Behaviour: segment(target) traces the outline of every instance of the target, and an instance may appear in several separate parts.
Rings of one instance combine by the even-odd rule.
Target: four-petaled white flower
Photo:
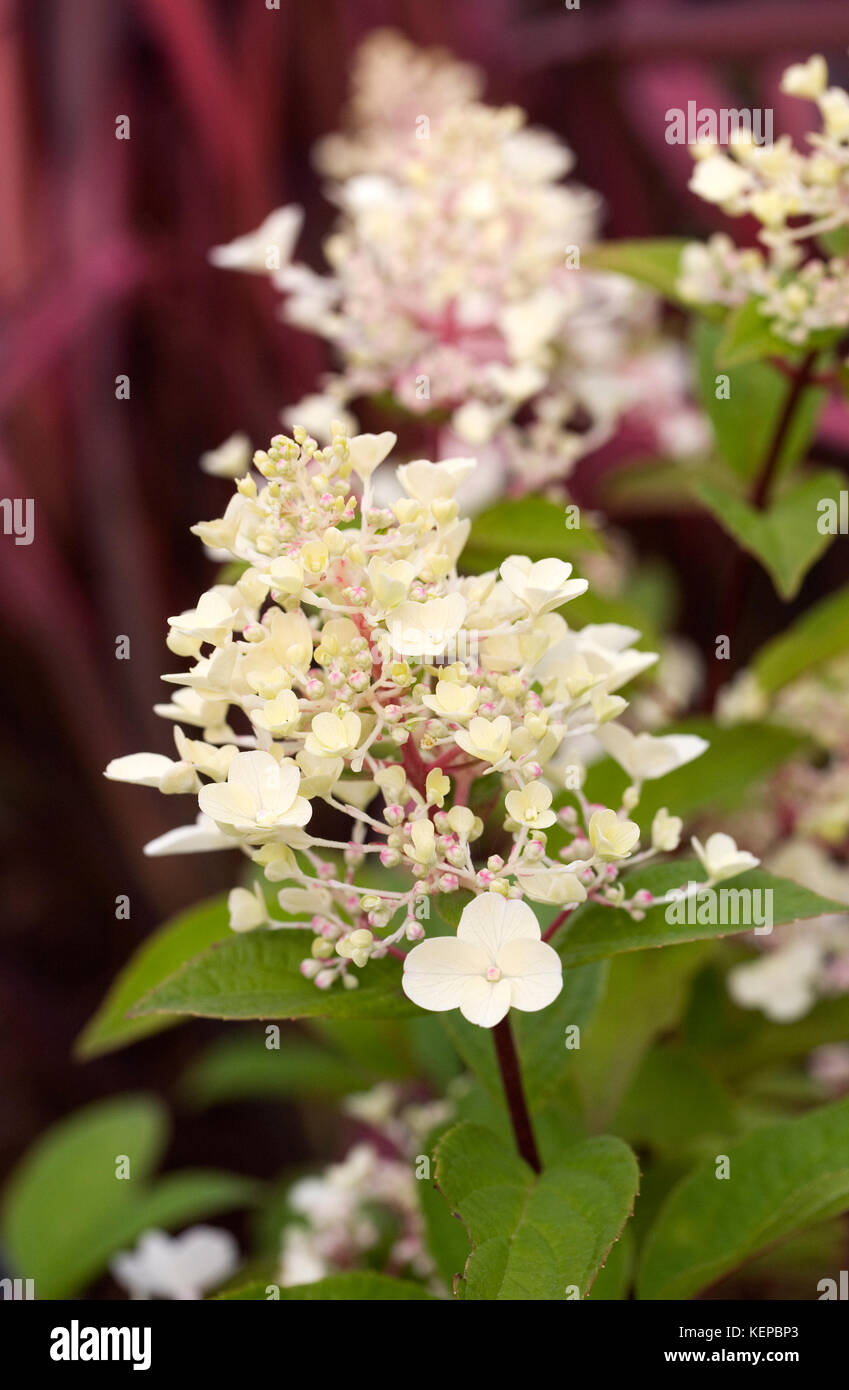
[[[455,720],[467,718],[474,714],[479,702],[479,692],[473,684],[461,684],[461,682],[439,679],[434,693],[425,693],[422,697],[422,702],[435,713],[444,718]]]
[[[628,857],[639,840],[640,832],[639,826],[633,821],[619,818],[613,809],[596,810],[591,816],[588,829],[590,841],[597,856],[603,860],[608,861]]]
[[[472,719],[468,731],[460,730],[454,734],[455,742],[474,758],[494,764],[504,757],[508,749],[511,732],[511,724],[508,717],[501,715],[492,720],[479,716]]]
[[[551,809],[552,793],[548,786],[539,781],[534,781],[521,789],[513,790],[507,793],[505,803],[508,814],[521,825],[534,829],[545,829],[555,823],[556,815]]]
[[[731,878],[748,869],[756,867],[761,861],[748,851],[739,850],[734,839],[725,833],[717,832],[708,837],[704,845],[695,837],[690,841],[710,880],[716,882]]]
[[[201,811],[212,818],[226,832],[237,836],[266,834],[306,825],[312,814],[311,803],[299,795],[300,771],[294,760],[284,759],[279,762],[272,754],[261,751],[237,753],[231,762],[226,782],[204,786],[199,793],[198,801]]]
[[[654,736],[648,733],[634,734],[624,726],[617,724],[606,724],[597,731],[597,738],[633,781],[638,783],[664,776],[698,757],[709,748],[707,740],[695,735],[677,734]]]
[[[504,583],[513,595],[534,615],[545,613],[578,596],[587,590],[589,581],[582,579],[570,579],[572,565],[553,557],[533,562],[527,556],[513,555],[503,562],[499,572]]]
[[[206,1291],[223,1283],[235,1270],[238,1264],[238,1245],[229,1232],[212,1227],[200,1225],[190,1228],[176,1237],[159,1230],[149,1230],[143,1234],[134,1250],[117,1254],[109,1265],[113,1276],[135,1299],[201,1300]]]
[[[404,656],[433,658],[442,656],[447,646],[456,637],[464,622],[467,609],[466,601],[462,594],[455,592],[444,597],[418,602],[409,600],[401,603],[393,611],[390,624],[391,643],[395,653]]]
[[[360,716],[350,711],[341,716],[330,712],[323,712],[314,716],[311,726],[311,731],[305,740],[304,749],[308,754],[323,758],[336,758],[349,756],[357,746],[360,740],[362,727]]]
[[[477,468],[477,460],[473,458],[449,458],[436,463],[425,460],[415,460],[397,468],[398,478],[408,495],[421,503],[429,504],[437,500],[452,499],[458,487]]]
[[[484,893],[475,898],[463,911],[455,937],[436,937],[423,941],[406,955],[402,981],[404,992],[411,1001],[426,1010],[440,1012],[458,1008],[467,1020],[482,1027],[493,1027],[503,1019],[511,1007],[532,1013],[550,1005],[562,989],[562,965],[556,951],[541,939],[540,927],[532,910],[526,903],[495,893]]]

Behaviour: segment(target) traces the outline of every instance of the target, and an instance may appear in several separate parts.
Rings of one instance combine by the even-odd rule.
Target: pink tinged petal
[[[539,925],[533,910],[524,902],[513,899],[509,900],[497,893],[485,893],[477,896],[463,911],[457,930],[457,937],[464,941],[475,942],[487,952],[492,960],[506,942],[515,939],[539,940],[541,934]]]
[[[509,985],[511,996],[511,1006],[523,1011],[533,1012],[546,1007],[558,996],[562,988],[562,964],[556,951],[548,944],[538,940],[514,940],[506,943],[499,953],[497,963],[503,974],[503,982]]]
[[[511,1004],[511,984],[503,979],[494,984],[479,976],[468,979],[464,986],[462,998],[459,1006],[462,1014],[469,1022],[481,1027],[492,1028],[506,1016]]]
[[[477,977],[482,980],[490,961],[489,955],[476,945],[459,941],[456,937],[430,938],[413,948],[406,957],[402,979],[402,990],[412,1002],[430,1011],[445,1011],[460,1007],[464,990],[470,979]]]

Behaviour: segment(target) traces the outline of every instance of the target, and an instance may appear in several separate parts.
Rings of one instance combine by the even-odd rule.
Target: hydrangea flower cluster
[[[742,1007],[757,1008],[777,1022],[804,1017],[819,999],[849,992],[849,704],[846,697],[849,663],[843,655],[817,671],[807,672],[770,697],[759,684],[753,671],[743,671],[720,693],[719,712],[727,725],[763,720],[794,730],[816,747],[813,759],[808,748],[784,764],[746,807],[740,819],[768,869],[848,906],[847,911],[777,928],[771,935],[752,938],[760,954],[730,971],[728,989]]]
[[[238,932],[263,927],[302,929],[309,942],[301,972],[323,990],[337,983],[354,989],[363,966],[424,937],[432,900],[464,890],[475,895],[457,937],[476,938],[460,965],[482,977],[473,990],[420,1000],[426,1008],[459,1007],[473,1021],[490,1027],[511,1007],[540,1009],[558,993],[561,979],[531,980],[553,968],[530,909],[518,902],[508,924],[504,899],[525,899],[567,912],[590,897],[643,916],[649,895],[629,897],[618,879],[622,865],[677,848],[682,822],[664,811],[655,818],[650,846],[638,855],[639,828],[629,817],[643,784],[699,756],[707,745],[697,736],[636,734],[617,721],[627,703],[617,691],[657,659],[633,647],[637,630],[607,623],[574,630],[558,610],[588,588],[563,560],[509,556],[496,571],[461,577],[456,566],[470,528],[453,496],[475,460],[412,461],[396,469],[404,496],[388,508],[371,505],[371,476],[395,444],[394,434],[348,436],[339,423],[324,449],[300,427],[253,456],[256,470],[239,480],[224,516],[192,528],[205,544],[242,565],[236,582],[214,584],[192,609],[170,618],[169,650],[192,661],[191,669],[163,677],[176,690],[156,711],[175,723],[176,758],[140,753],[110,763],[107,776],[197,797],[200,819],[149,844],[149,854],[239,847],[274,887],[283,918],[270,911],[259,883],[230,895],[231,926]],[[618,761],[632,780],[619,809],[588,804],[581,789],[589,737]],[[316,832],[317,823],[328,810],[345,813],[353,829],[342,841]],[[557,788],[572,792],[559,812],[553,803]],[[504,949],[505,934],[527,939]]]
[[[416,1176],[416,1154],[436,1128],[453,1119],[455,1108],[452,1099],[406,1102],[401,1088],[384,1082],[369,1091],[345,1097],[342,1111],[369,1131],[369,1137],[356,1142],[341,1161],[295,1182],[288,1192],[287,1204],[295,1219],[283,1227],[278,1278],[283,1287],[312,1283],[332,1273],[372,1264],[378,1254],[383,1273],[426,1279],[434,1290],[439,1289],[434,1262],[428,1251]]]
[[[347,408],[365,398],[401,409],[439,432],[439,454],[487,447],[487,478],[495,495],[507,475],[530,487],[567,478],[578,459],[605,443],[624,413],[636,409],[655,434],[669,423],[674,443],[696,453],[708,443],[697,413],[685,403],[686,383],[673,349],[656,339],[657,301],[626,278],[580,269],[581,254],[598,236],[601,200],[588,189],[563,181],[573,165],[572,152],[549,132],[528,127],[519,107],[496,108],[479,101],[480,75],[440,52],[420,51],[399,36],[380,32],[365,42],[356,62],[348,133],[327,137],[318,148],[317,164],[337,180],[329,191],[340,217],[324,248],[331,274],[323,275],[290,260],[300,225],[300,209],[281,208],[256,231],[212,252],[214,264],[268,274],[285,297],[284,318],[331,343],[340,370],[324,379],[323,389],[283,413],[287,426],[298,420],[325,442],[332,417],[355,423]]]
[[[849,228],[849,92],[828,84],[828,70],[823,56],[813,55],[806,63],[793,65],[783,74],[782,91],[817,103],[822,120],[822,130],[808,135],[809,152],[799,152],[786,135],[771,145],[760,146],[741,137],[724,153],[707,143],[694,146],[695,168],[689,187],[731,216],[752,215],[760,224],[759,239],[765,249],[738,249],[724,233],[713,236],[706,245],[695,242],[684,249],[678,290],[689,302],[737,306],[754,296],[760,300],[759,309],[777,335],[794,345],[806,344],[816,333],[849,328],[849,265],[843,244],[833,256],[810,255],[810,243],[818,238],[828,248],[828,238]]]

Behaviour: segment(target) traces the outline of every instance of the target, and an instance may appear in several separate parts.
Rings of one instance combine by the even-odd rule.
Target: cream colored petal
[[[493,984],[479,975],[466,982],[460,1004],[460,1011],[467,1020],[475,1025],[487,1028],[493,1027],[503,1019],[509,1011],[511,1000],[511,984],[503,979]]]
[[[514,940],[506,943],[499,953],[497,962],[503,973],[504,980],[509,982],[511,993],[511,1006],[524,1011],[536,1011],[549,1005],[560,993],[562,986],[562,965],[557,952],[545,942],[533,940]]]
[[[174,766],[174,762],[164,755],[149,753],[137,753],[113,759],[105,769],[104,776],[111,780],[157,787],[160,781]]]
[[[506,942],[515,939],[539,940],[541,934],[539,925],[533,910],[524,902],[514,899],[507,899],[497,893],[485,893],[476,897],[463,911],[457,930],[457,939],[476,944],[486,952],[489,959],[493,961]]]
[[[253,824],[256,808],[251,794],[248,788],[223,784],[213,784],[202,787],[198,795],[198,803],[201,811],[218,823],[243,827]]]
[[[402,990],[412,1002],[430,1011],[446,1011],[460,1006],[465,986],[476,976],[481,978],[491,962],[488,954],[475,944],[461,941],[453,937],[438,937],[426,940],[415,947],[406,957],[402,979]]]
[[[279,786],[279,766],[275,758],[269,753],[261,750],[237,754],[232,761],[228,774],[228,784],[230,788],[246,792],[250,795],[256,807],[271,803],[275,797]]]

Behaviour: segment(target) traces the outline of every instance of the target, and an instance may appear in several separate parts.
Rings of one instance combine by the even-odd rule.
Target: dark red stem
[[[541,1173],[542,1167],[537,1149],[523,1088],[519,1060],[508,1015],[492,1029],[499,1068],[519,1154],[536,1173]]]

